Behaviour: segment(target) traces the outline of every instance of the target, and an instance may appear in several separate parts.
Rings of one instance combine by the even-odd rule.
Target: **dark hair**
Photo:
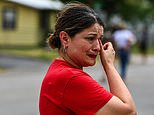
[[[98,23],[103,26],[104,26],[103,22],[101,20],[98,16],[94,11],[94,10],[87,6],[87,5],[80,3],[68,3],[62,10],[62,11],[58,13],[55,28],[55,33],[49,36],[49,40],[48,42],[50,47],[54,49],[55,48],[61,49],[61,42],[59,37],[59,33],[62,31],[64,31],[71,37],[75,36],[75,34],[76,34],[91,26],[96,23]]]

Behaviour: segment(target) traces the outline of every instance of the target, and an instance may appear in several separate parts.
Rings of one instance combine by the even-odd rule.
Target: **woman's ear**
[[[67,48],[68,46],[69,39],[70,39],[68,34],[64,31],[61,31],[59,35],[60,40],[64,48]]]

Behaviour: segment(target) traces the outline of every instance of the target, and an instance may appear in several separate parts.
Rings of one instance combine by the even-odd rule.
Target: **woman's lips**
[[[91,58],[96,59],[97,55],[89,54],[88,56]]]

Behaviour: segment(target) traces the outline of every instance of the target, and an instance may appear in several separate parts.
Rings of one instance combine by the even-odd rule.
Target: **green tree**
[[[129,21],[133,21],[137,20],[144,21],[148,18],[150,17],[151,18],[153,16],[154,12],[154,7],[153,9],[154,1],[152,0],[77,0],[80,2],[87,4],[92,7],[94,8],[95,6],[99,6],[100,10],[106,12],[107,16],[107,20],[109,20],[112,16],[116,14],[121,16],[124,20]],[[60,0],[65,3],[66,3],[70,1],[75,1],[73,0]]]

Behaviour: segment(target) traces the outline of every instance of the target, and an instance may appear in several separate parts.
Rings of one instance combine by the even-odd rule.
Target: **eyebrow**
[[[95,32],[91,32],[87,34],[90,35],[95,35],[96,37],[97,33]]]

